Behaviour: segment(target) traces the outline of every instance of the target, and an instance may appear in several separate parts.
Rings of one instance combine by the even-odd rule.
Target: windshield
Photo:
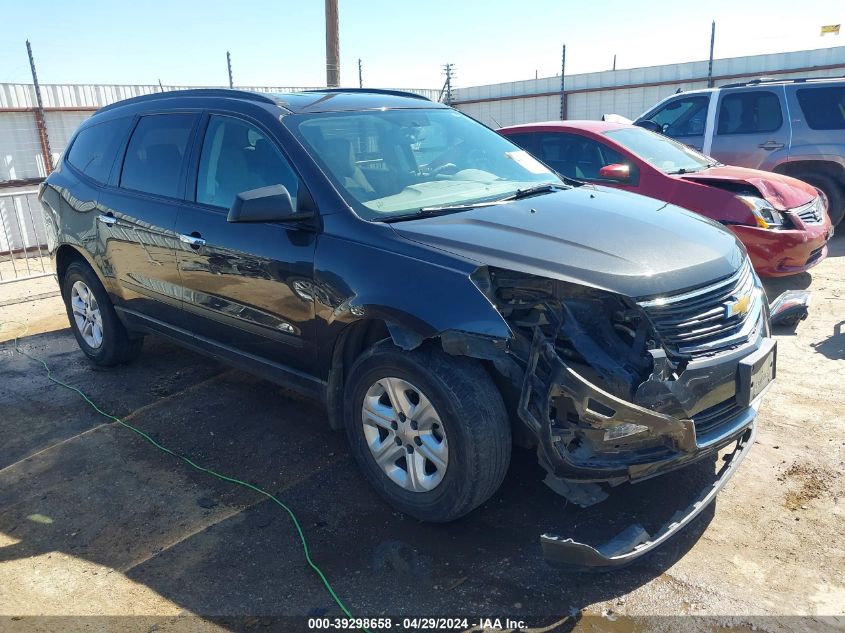
[[[667,137],[635,126],[605,132],[604,134],[644,160],[653,166],[667,173],[687,173],[699,171],[713,165],[715,161],[689,147]]]
[[[474,120],[451,109],[397,109],[338,113],[289,117],[293,131],[300,137],[350,204],[361,217],[370,220],[385,220],[425,210],[468,206],[502,199],[523,190],[547,183],[562,186],[562,181],[550,170],[523,150]]]

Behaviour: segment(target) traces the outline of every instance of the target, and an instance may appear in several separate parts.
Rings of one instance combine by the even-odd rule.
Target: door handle
[[[781,149],[785,146],[783,143],[779,143],[773,140],[770,140],[758,145],[758,147],[765,150],[770,151],[777,149]]]
[[[108,226],[113,226],[117,223],[117,219],[113,215],[109,214],[101,214],[97,216],[97,220],[102,223]]]
[[[183,234],[179,234],[179,240],[183,243],[188,244],[191,248],[198,249],[206,244],[206,240],[202,238],[199,233],[195,232],[189,235]]]

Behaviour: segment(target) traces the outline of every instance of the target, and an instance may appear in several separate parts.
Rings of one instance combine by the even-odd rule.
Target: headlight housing
[[[782,214],[773,208],[769,202],[761,198],[747,195],[738,195],[737,198],[750,209],[755,219],[757,225],[765,229],[772,229],[784,227],[785,220]]]

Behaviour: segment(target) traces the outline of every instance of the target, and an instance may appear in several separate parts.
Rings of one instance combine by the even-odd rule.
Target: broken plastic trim
[[[684,510],[676,512],[653,538],[640,524],[633,524],[609,541],[597,547],[552,534],[543,534],[540,538],[544,558],[550,563],[577,570],[599,571],[613,569],[628,565],[657,548],[685,527],[709,505],[736,471],[753,444],[756,434],[756,425],[752,424],[737,441],[733,452],[724,457],[725,461],[715,482],[704,488],[698,498]]]
[[[804,290],[790,290],[782,293],[771,302],[769,307],[771,316],[771,321],[772,325],[794,326],[803,320],[807,318],[811,299],[811,292]]]

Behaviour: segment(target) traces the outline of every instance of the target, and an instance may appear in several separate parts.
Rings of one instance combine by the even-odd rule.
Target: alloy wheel
[[[90,288],[82,281],[76,281],[71,288],[71,305],[74,321],[79,332],[86,344],[93,349],[99,349],[103,342],[103,330],[101,313],[96,299]]]

